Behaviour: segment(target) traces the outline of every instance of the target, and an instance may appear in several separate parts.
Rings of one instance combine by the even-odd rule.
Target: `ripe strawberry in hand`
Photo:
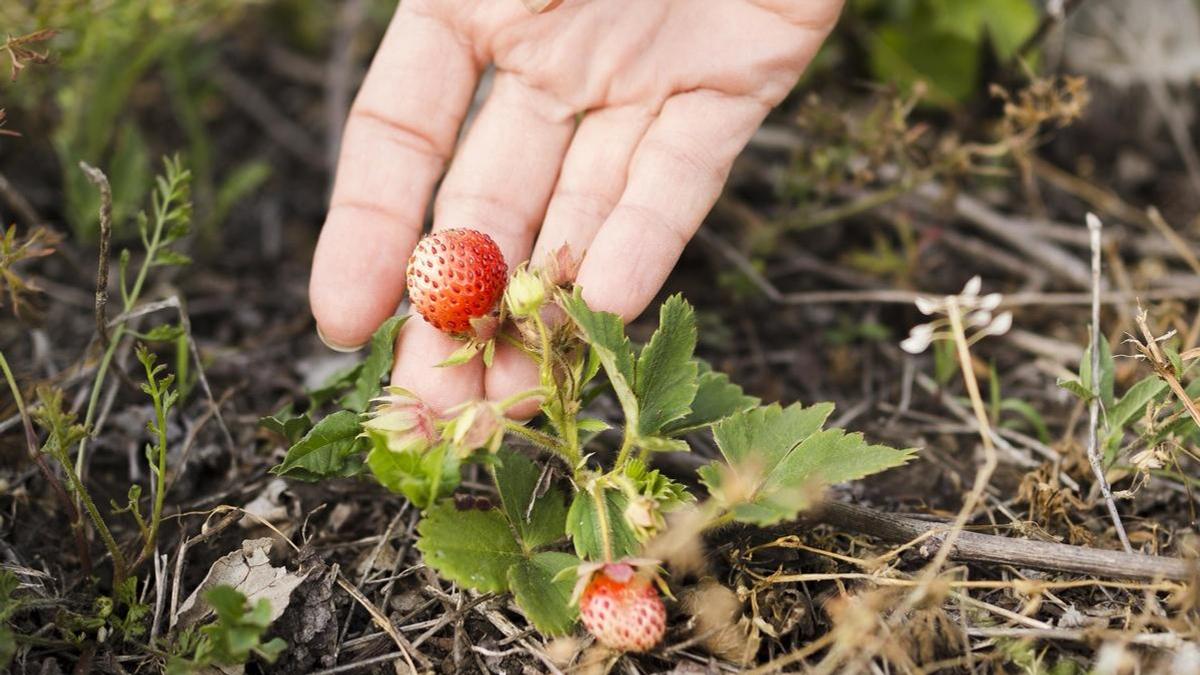
[[[431,234],[420,241],[409,261],[407,272],[408,293],[413,307],[431,325],[444,332],[457,335],[471,333],[471,321],[489,314],[503,295],[507,279],[507,267],[500,249],[488,235],[469,229],[450,229]]]
[[[627,652],[638,652],[650,650],[661,640],[665,632],[666,612],[652,573],[636,568],[650,564],[654,561],[627,560],[615,563],[585,564],[580,566],[580,576],[576,591],[582,622],[601,644],[611,649]]]

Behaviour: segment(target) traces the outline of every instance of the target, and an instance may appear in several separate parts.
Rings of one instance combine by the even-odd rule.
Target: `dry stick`
[[[1147,217],[1151,223],[1175,249],[1181,257],[1196,274],[1200,275],[1200,261],[1193,250],[1192,246],[1179,235],[1165,220],[1156,207],[1147,208]]]
[[[727,242],[702,227],[697,233],[696,238],[722,255],[741,272],[772,302],[783,305],[844,304],[872,303],[885,304],[913,304],[917,299],[928,295],[905,290],[884,289],[843,290],[784,293],[754,267],[751,261]],[[1089,305],[1093,300],[1091,292],[1065,293],[1020,292],[1004,295],[1000,308],[1031,306]],[[1169,287],[1133,292],[1107,291],[1101,293],[1100,299],[1103,304],[1133,303],[1140,300],[1200,299],[1200,286],[1192,288]]]
[[[377,626],[390,636],[400,650],[404,660],[414,675],[419,672],[416,667],[410,654],[410,650],[415,652],[411,645],[396,629],[389,620],[374,604],[343,576],[339,573],[337,577],[337,584],[344,590],[368,612]]]
[[[805,523],[821,522],[843,530],[853,531],[893,543],[903,543],[919,537],[929,537],[928,547],[946,551],[949,557],[958,561],[1002,564],[1051,571],[1090,575],[1103,578],[1184,581],[1192,579],[1199,570],[1195,562],[1182,559],[1092,548],[1058,543],[1037,541],[964,531],[953,541],[937,533],[948,528],[947,524],[919,520],[855,505],[828,501],[803,519]],[[791,526],[788,534],[795,534],[795,526]]]
[[[95,291],[95,328],[103,350],[109,350],[111,339],[108,328],[107,313],[110,250],[112,234],[112,210],[113,206],[111,186],[105,174],[100,170],[82,161],[78,164],[90,182],[99,190],[101,199],[99,213],[100,238]],[[136,392],[139,388],[119,363],[113,362],[111,367],[121,381]]]
[[[1145,342],[1141,346],[1157,375],[1167,383],[1169,387],[1182,404],[1195,423],[1200,427],[1200,410],[1175,375],[1172,365],[1162,352],[1158,345],[1158,341],[1149,329],[1147,312],[1139,307],[1139,311],[1136,317],[1136,322]]]
[[[941,203],[948,200],[957,215],[977,227],[1002,240],[1031,260],[1042,264],[1050,272],[1080,288],[1087,288],[1090,280],[1089,270],[1082,262],[1064,249],[1042,238],[1033,237],[1028,231],[1018,231],[1010,226],[1014,218],[999,213],[980,200],[962,193],[954,194],[940,185],[931,182],[918,187],[916,195],[932,203]]]
[[[1102,464],[1099,448],[1098,434],[1101,390],[1100,385],[1100,340],[1105,339],[1101,334],[1100,327],[1101,249],[1102,223],[1094,214],[1088,213],[1086,219],[1091,241],[1092,256],[1091,261],[1092,285],[1090,373],[1092,398],[1089,403],[1089,429],[1087,451],[1088,458],[1120,542],[1126,552],[1132,553],[1133,549],[1128,538]]]
[[[879,304],[913,304],[917,298],[929,296],[910,291],[885,289],[796,292],[784,294],[775,289],[776,296],[769,298],[780,304],[793,305],[874,303]],[[1006,308],[1033,306],[1047,307],[1054,306],[1086,306],[1092,304],[1091,292],[1063,292],[1059,293],[1019,292],[1005,295],[999,307]],[[1119,304],[1134,303],[1140,300],[1156,301],[1167,300],[1194,300],[1200,298],[1200,286],[1194,287],[1166,287],[1133,292],[1110,291],[1102,292],[1100,298],[1102,304]]]
[[[33,227],[43,222],[32,205],[11,183],[4,174],[0,173],[0,194],[19,218],[25,222],[28,227]]]
[[[1130,635],[1120,631],[1109,631],[1095,632],[1077,629],[1055,628],[1042,629],[1026,628],[979,627],[968,629],[967,634],[973,637],[1030,639],[1039,640],[1058,640],[1080,642],[1097,642],[1108,636],[1115,642],[1127,641],[1136,645],[1165,649],[1177,649],[1185,642],[1180,636],[1173,633],[1143,633]]]
[[[1080,199],[1096,210],[1112,215],[1122,221],[1144,225],[1150,224],[1142,211],[1125,201],[1120,196],[1058,167],[1051,163],[1036,157],[1032,157],[1032,166],[1038,177],[1060,190]]]

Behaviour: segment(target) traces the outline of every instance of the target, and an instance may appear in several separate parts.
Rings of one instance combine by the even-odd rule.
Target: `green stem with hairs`
[[[593,483],[589,490],[590,495],[597,510],[597,516],[605,562],[610,562],[613,560],[610,527],[608,516],[607,500],[603,497],[603,490],[597,483]]]
[[[543,432],[528,427],[518,422],[506,419],[504,423],[506,431],[520,436],[529,442],[538,447],[563,457],[574,469],[581,459],[577,452],[573,452],[557,438]]]

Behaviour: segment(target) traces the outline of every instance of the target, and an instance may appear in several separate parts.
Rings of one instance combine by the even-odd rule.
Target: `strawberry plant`
[[[855,479],[905,463],[913,452],[870,444],[859,434],[823,428],[833,404],[764,405],[694,356],[698,334],[693,308],[677,294],[661,306],[659,326],[645,346],[634,347],[618,316],[589,309],[580,290],[562,282],[562,270],[517,269],[502,295],[492,280],[504,265],[491,256],[487,237],[461,230],[434,236],[419,246],[410,268],[423,276],[412,288],[414,308],[462,337],[466,346],[443,366],[487,357],[498,339],[515,345],[539,365],[540,386],[501,402],[472,401],[439,416],[409,391],[390,386],[368,412],[366,392],[377,392],[392,363],[392,344],[405,316],[392,319],[377,332],[366,361],[313,394],[324,401],[340,395],[343,408],[314,424],[308,416],[280,414],[263,423],[291,444],[276,473],[307,481],[368,471],[388,490],[403,495],[423,511],[417,546],[429,566],[457,584],[483,592],[509,592],[534,625],[549,636],[569,633],[580,618],[601,643],[620,652],[648,650],[661,639],[665,623],[657,562],[640,559],[648,543],[671,528],[671,512],[690,511],[697,533],[735,522],[766,526],[793,518],[814,499],[821,486]],[[655,453],[691,451],[690,437],[709,434],[722,455],[698,471],[708,498],[699,502],[684,484],[650,467]],[[466,464],[482,465],[490,472],[499,500],[453,500]],[[588,415],[588,402],[606,391],[615,398],[624,415],[619,425]],[[510,407],[529,399],[539,399],[541,414],[528,424],[505,416]],[[483,295],[466,299],[443,286],[468,282]]]

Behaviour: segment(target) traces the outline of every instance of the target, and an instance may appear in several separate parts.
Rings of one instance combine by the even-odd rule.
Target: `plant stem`
[[[597,510],[597,516],[605,562],[611,562],[613,558],[612,553],[612,549],[610,527],[608,519],[608,514],[607,501],[603,495],[603,490],[595,481],[591,486],[589,490],[590,495]]]
[[[59,480],[47,464],[42,454],[38,449],[38,441],[21,392],[4,354],[0,350],[0,367],[16,403],[25,433],[28,450],[46,481],[51,487],[70,519],[78,555],[86,577],[91,575],[92,562],[88,546],[83,534],[81,517],[77,509]],[[64,469],[69,470],[64,463]]]
[[[155,224],[151,238],[146,243],[146,252],[133,285],[127,295],[122,287],[123,305],[123,313],[129,312],[136,304],[162,240],[163,229],[170,203],[164,199],[162,203],[156,204],[154,219]],[[100,361],[93,384],[83,422],[85,427],[90,429],[95,417],[102,388],[117,347],[124,336],[126,325],[121,323],[115,327]],[[75,471],[79,476],[83,475],[88,437],[86,436],[80,441],[76,455]]]
[[[68,480],[92,521],[101,539],[113,560],[114,569],[113,574],[114,586],[126,578],[127,569],[125,557],[90,495],[77,474],[71,470],[70,460],[64,448],[57,448],[52,451],[59,462],[63,467]]]
[[[539,361],[539,367],[542,386],[550,386],[553,382],[553,369],[551,348],[548,330],[540,315],[540,312],[534,312],[531,317],[534,322],[539,334],[541,353],[541,357]]]
[[[1100,421],[1101,388],[1100,383],[1100,340],[1105,339],[1100,332],[1100,302],[1102,223],[1094,214],[1089,213],[1086,218],[1092,255],[1091,262],[1092,284],[1090,374],[1092,395],[1089,404],[1089,430],[1087,450],[1088,459],[1120,542],[1127,553],[1132,553],[1133,549],[1124,527],[1113,495],[1105,473],[1100,455],[1098,432]]]
[[[516,434],[533,444],[539,447],[562,457],[570,463],[574,470],[580,459],[578,452],[574,453],[557,439],[550,435],[528,427],[518,422],[506,419],[504,423],[506,431]]]
[[[149,524],[149,531],[146,537],[141,551],[133,566],[135,568],[152,554],[161,522],[161,517],[165,502],[166,490],[167,439],[166,420],[166,409],[163,399],[165,392],[161,391],[158,383],[153,372],[148,372],[148,379],[152,394],[156,417],[157,445],[158,455],[155,476],[155,500]]]
[[[633,434],[627,425],[623,440],[614,465],[614,471],[618,471],[623,468],[628,461],[633,445]]]
[[[554,376],[553,357],[549,331],[539,311],[534,311],[531,317],[538,331],[540,344],[539,372],[542,388],[551,395],[562,396],[562,384],[556,381]],[[573,411],[563,404],[560,430],[567,445],[558,444],[558,452],[570,462],[573,470],[578,469],[582,456],[578,441],[577,420]]]
[[[992,429],[974,372],[962,318],[962,310],[955,295],[947,298],[947,312],[963,379],[979,429],[985,456],[984,464],[977,471],[973,485],[951,529],[928,568],[931,576],[936,575],[948,558],[956,540],[976,508],[997,465],[997,453],[992,441]]]

